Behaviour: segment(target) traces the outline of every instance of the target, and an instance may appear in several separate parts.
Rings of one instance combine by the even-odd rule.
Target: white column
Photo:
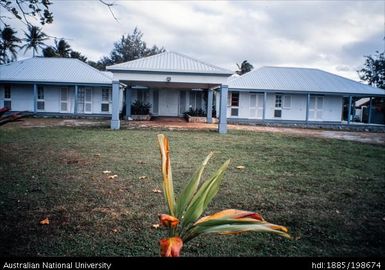
[[[227,104],[228,90],[228,86],[226,85],[222,85],[220,89],[220,104],[219,117],[218,132],[222,134],[228,133],[227,132]]]
[[[78,106],[78,85],[75,85],[74,94],[74,114],[77,114]]]
[[[120,129],[119,111],[120,105],[120,85],[119,81],[113,81],[112,86],[112,114],[111,125],[111,129]]]
[[[371,122],[372,110],[372,98],[371,96],[369,101],[368,116],[368,124],[372,123]]]
[[[310,93],[307,94],[306,105],[306,114],[305,118],[306,124],[308,124],[309,118],[309,114],[310,98]]]
[[[348,115],[348,119],[347,124],[350,125],[351,119],[351,113],[352,109],[351,111],[352,103],[352,96],[349,96],[349,100]]]
[[[33,103],[34,101],[33,105],[34,113],[38,112],[37,111],[37,99],[38,93],[37,84],[34,84],[33,87]]]
[[[212,123],[212,113],[213,97],[213,90],[208,89],[207,107],[207,111],[206,109],[207,115],[207,123]]]

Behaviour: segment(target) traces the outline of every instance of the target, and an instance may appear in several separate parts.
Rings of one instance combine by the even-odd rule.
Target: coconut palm
[[[242,75],[250,71],[254,68],[252,64],[251,64],[246,60],[244,60],[241,65],[237,64],[237,66],[239,70],[235,72],[239,75]]]
[[[57,54],[61,57],[65,58],[69,58],[70,57],[71,49],[70,45],[63,39],[60,39],[60,41],[55,40],[55,49]]]
[[[28,32],[29,33],[25,32],[25,37],[23,40],[27,43],[21,47],[25,48],[25,52],[30,49],[32,49],[33,53],[33,57],[38,52],[38,48],[42,49],[45,45],[44,41],[48,39],[48,37],[43,31],[42,33],[42,29],[36,26],[29,25],[28,28]]]
[[[21,47],[17,44],[21,42],[21,41],[17,36],[16,38],[17,31],[9,27],[5,27],[4,29],[0,30],[1,34],[0,49],[0,63],[7,63],[13,61],[17,59],[17,50]],[[10,57],[9,58],[8,53],[10,53]]]

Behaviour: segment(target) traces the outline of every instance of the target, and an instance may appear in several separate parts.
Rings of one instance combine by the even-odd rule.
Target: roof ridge
[[[141,60],[157,57],[163,54],[168,53],[168,51],[166,51],[164,52],[152,55],[146,56],[139,58],[127,61],[120,63],[114,64],[107,66],[106,65],[106,70],[109,67],[118,66],[128,63],[128,62],[131,63]]]
[[[195,63],[197,63],[203,66],[209,67],[211,69],[217,70],[217,72],[225,72],[230,74],[234,73],[233,72],[227,69],[211,64],[205,62],[186,55],[178,52],[172,51],[165,51],[165,52],[154,55],[144,57],[133,60],[128,61],[113,65],[107,66],[107,70],[111,70],[108,68],[118,68],[123,67],[126,65],[130,65],[139,63],[150,60],[154,58],[158,58],[163,56],[161,55],[170,55],[179,57],[183,59],[184,58]]]
[[[191,57],[178,52],[172,51],[169,52],[172,53],[173,53],[180,56],[185,57],[189,59],[200,63],[211,67],[214,68],[219,69],[225,71],[231,71],[226,69],[225,69],[215,65],[202,61],[198,59],[196,59]]]

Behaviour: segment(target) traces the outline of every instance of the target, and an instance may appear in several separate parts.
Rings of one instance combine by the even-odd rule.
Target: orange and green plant
[[[168,214],[162,214],[159,216],[161,225],[168,228],[168,237],[160,240],[160,250],[161,256],[170,257],[175,257],[180,256],[181,250],[184,244],[196,237],[205,234],[237,234],[247,232],[263,232],[274,233],[290,239],[288,229],[284,226],[272,224],[264,220],[260,214],[248,211],[233,209],[228,209],[200,218],[210,203],[217,193],[225,172],[230,163],[230,160],[225,161],[221,167],[208,179],[202,183],[201,179],[205,168],[213,154],[213,151],[206,157],[182,191],[179,197],[175,196],[174,191],[171,166],[169,141],[167,137],[159,133],[158,138],[161,156],[161,166],[163,178],[163,191],[168,209]]]

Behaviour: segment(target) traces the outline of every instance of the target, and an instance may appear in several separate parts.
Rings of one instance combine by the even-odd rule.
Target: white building
[[[342,119],[343,105],[343,98],[362,97],[373,97],[385,95],[385,90],[376,88],[330,73],[318,69],[302,68],[274,67],[263,67],[245,74],[228,82],[229,88],[227,116],[231,121],[241,121],[246,120],[250,121],[293,122],[310,122],[341,123]]]
[[[38,114],[111,116],[111,128],[120,129],[120,112],[125,111],[124,120],[131,116],[131,104],[137,99],[151,104],[151,113],[156,116],[171,116],[180,117],[191,108],[206,110],[208,123],[212,122],[212,109],[215,108],[215,114],[219,118],[218,131],[225,134],[228,122],[256,122],[342,123],[343,99],[348,98],[348,115],[352,115],[352,97],[368,97],[370,106],[372,97],[385,97],[385,90],[376,88],[317,69],[277,67],[263,67],[240,76],[234,76],[233,72],[175,52],[166,52],[159,54],[107,67],[108,72],[101,72],[76,59],[52,58],[36,57],[0,66],[0,107],[9,107],[14,111],[29,111]]]
[[[96,115],[111,115],[111,96],[112,74],[104,73],[97,70],[77,59],[61,58],[49,58],[35,57],[0,66],[0,107],[8,107],[13,111],[26,111],[49,115],[50,114],[73,115],[73,114]]]

